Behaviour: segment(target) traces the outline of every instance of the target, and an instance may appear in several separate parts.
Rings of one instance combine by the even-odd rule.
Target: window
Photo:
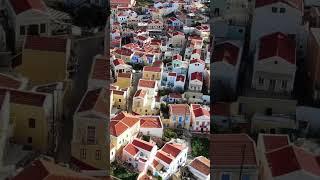
[[[272,6],[272,11],[273,13],[277,13],[278,9],[279,8],[273,7]]]
[[[285,89],[287,88],[287,80],[283,80],[282,83],[282,88]]]
[[[97,160],[101,160],[101,150],[96,150],[95,155],[95,159]]]
[[[199,121],[198,122],[197,120],[196,125],[199,125]]]
[[[46,24],[41,24],[40,27],[40,33],[46,33]]]
[[[243,32],[243,29],[239,29],[238,32],[241,33]]]
[[[20,35],[25,35],[26,34],[26,30],[25,26],[20,26]]]
[[[263,85],[264,83],[264,79],[261,77],[259,77],[259,85]]]
[[[121,99],[119,99],[119,102],[121,102]]]
[[[286,9],[284,8],[280,8],[280,13],[285,13],[286,11]]]
[[[29,128],[35,128],[35,119],[31,118],[29,120]]]
[[[96,132],[95,133],[96,129],[94,126],[88,126],[87,129],[87,143],[90,144],[95,144],[95,142],[96,136],[95,138]]]
[[[86,159],[86,149],[80,149],[80,158],[82,159]]]
[[[276,61],[274,61],[274,64],[278,64],[278,62]]]
[[[242,175],[241,180],[250,180],[250,175]]]
[[[225,174],[224,172],[221,176],[221,180],[230,180],[230,174]]]
[[[28,143],[32,143],[32,137],[28,137],[27,140]]]

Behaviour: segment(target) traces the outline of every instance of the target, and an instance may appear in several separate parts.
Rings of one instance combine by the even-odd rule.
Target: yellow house
[[[132,73],[118,73],[118,76],[116,82],[113,84],[119,87],[120,89],[123,88],[130,88],[132,83]]]
[[[148,96],[148,91],[146,90],[140,89],[138,90],[137,90],[133,97],[132,110],[134,112],[140,115],[156,115],[159,113],[159,109],[155,108],[155,97],[151,96]]]
[[[107,126],[108,106],[106,102],[104,101],[105,89],[101,88],[87,91],[78,108],[75,114],[74,119],[73,137],[71,145],[72,153],[72,157],[97,169],[106,169],[109,156],[105,149],[107,140],[106,131]]]
[[[125,110],[127,109],[127,91],[119,90],[111,90],[113,91],[112,95],[113,93],[113,98],[114,106],[120,109]]]
[[[110,126],[110,141],[114,146],[116,151],[117,151],[122,147],[123,147],[130,142],[136,137],[139,132],[140,126],[140,121],[138,117],[133,115],[122,112],[121,112],[111,119]]]
[[[4,94],[9,91],[10,97],[10,121],[13,126],[14,131],[13,134],[13,138],[15,143],[25,145],[30,147],[35,150],[39,150],[43,152],[47,152],[53,143],[51,133],[49,124],[52,119],[51,111],[52,109],[52,96],[45,94],[33,92],[23,91],[10,89],[0,89],[0,94]]]
[[[143,71],[143,79],[152,80],[161,80],[162,73],[162,69],[161,67],[153,66],[144,66]]]
[[[71,66],[73,62],[69,60],[70,56],[70,40],[66,39],[59,38],[53,37],[48,37],[28,36],[25,41],[24,47],[22,51],[22,60],[21,64],[16,67],[16,71],[20,73],[25,77],[29,78],[31,84],[34,85],[45,84],[62,81],[68,79],[68,70]]]

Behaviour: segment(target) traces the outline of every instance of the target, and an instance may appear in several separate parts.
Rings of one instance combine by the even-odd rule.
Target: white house
[[[236,90],[239,72],[240,62],[241,64],[242,50],[242,45],[240,41],[227,41],[220,43],[216,44],[214,49],[213,56],[213,62],[212,67],[214,74],[213,78],[215,82],[220,81],[225,87],[229,88],[234,91]]]
[[[187,166],[190,172],[199,180],[210,180],[210,160],[205,157],[201,156],[199,156],[197,157],[191,161],[191,163]]]
[[[146,141],[136,138],[132,140],[132,142],[126,145],[123,149],[122,156],[122,160],[126,162],[136,169],[140,172],[144,172],[146,171],[148,167],[154,159],[155,155],[157,152],[157,147],[155,143],[146,142]]]
[[[31,1],[27,0],[5,0],[4,3],[8,14],[9,26],[14,30],[15,34],[16,48],[21,48],[23,44],[24,39],[26,35],[51,35],[50,18],[49,9],[42,0],[35,0]]]
[[[251,28],[250,46],[250,50],[253,51],[257,43],[261,37],[277,32],[281,32],[287,34],[295,35],[298,39],[303,37],[299,37],[301,30],[303,18],[303,10],[304,8],[302,0],[277,0],[273,1],[257,0],[255,3],[255,8],[253,12],[253,16]]]
[[[190,59],[189,65],[189,69],[188,74],[189,72],[189,79],[191,75],[191,74],[195,72],[197,72],[204,73],[205,69],[205,62],[203,60],[199,59],[192,59],[191,61]]]
[[[110,162],[113,162],[115,160],[116,152],[115,146],[111,143],[110,144]]]
[[[180,167],[186,164],[187,158],[188,147],[184,144],[182,144],[174,142],[167,142],[161,149],[157,151],[155,158],[150,166],[151,171],[152,171],[154,176],[159,176],[164,180],[168,180],[172,174],[173,174],[178,171]]]
[[[192,73],[191,73],[189,81],[189,90],[194,91],[201,91],[203,86],[203,73],[199,72],[194,72]]]
[[[163,132],[163,125],[160,116],[140,116],[140,132],[144,135],[153,136],[157,137],[162,138]]]
[[[120,12],[117,16],[117,22],[121,23],[119,24],[127,23],[128,19],[128,15],[126,13],[122,12]]]
[[[191,54],[190,60],[191,58],[191,60],[196,59],[201,59],[201,49],[194,49]]]
[[[292,92],[295,78],[296,66],[296,45],[295,40],[291,39],[289,36],[279,32],[276,33],[270,34],[262,37],[257,45],[257,50],[254,57],[254,66],[252,82],[252,88],[271,92]]]
[[[157,81],[153,80],[151,80],[139,79],[138,86],[137,90],[138,88],[138,90],[143,89],[141,90],[146,90],[148,91],[148,95],[153,96],[155,96],[157,93],[158,86]]]
[[[186,76],[182,75],[177,75],[175,80],[174,87],[176,89],[180,89],[184,91],[185,90],[185,86]]]
[[[112,61],[112,65],[115,72],[115,75],[117,78],[118,74],[119,73],[131,73],[132,71],[132,66],[129,65],[124,62],[124,60],[120,59],[115,59]]]
[[[210,112],[206,109],[202,107],[198,104],[192,104],[191,107],[192,111],[191,109],[192,128],[192,131],[204,133],[210,133]]]

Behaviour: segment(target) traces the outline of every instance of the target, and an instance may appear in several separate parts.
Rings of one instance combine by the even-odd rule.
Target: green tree
[[[177,133],[175,132],[171,129],[165,129],[164,132],[163,137],[165,138],[162,138],[166,141],[171,141],[169,140],[174,139],[178,137]]]
[[[191,148],[192,146],[192,156],[195,157],[199,156],[203,156],[208,158],[209,154],[208,148],[210,144],[209,145],[209,140],[206,138],[198,138],[196,137],[192,139]]]

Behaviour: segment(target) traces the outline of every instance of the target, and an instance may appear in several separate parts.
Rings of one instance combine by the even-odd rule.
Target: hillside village
[[[111,13],[110,26],[111,34],[110,53],[111,79],[110,91],[112,98],[110,131],[111,149],[110,157],[113,162],[112,166],[120,166],[132,171],[140,173],[138,179],[159,178],[163,179],[191,177],[195,179],[210,179],[210,162],[208,158],[208,152],[203,154],[194,152],[195,147],[192,138],[199,137],[198,142],[204,147],[208,140],[205,134],[210,134],[210,26],[208,22],[208,2],[196,1],[159,1],[151,2],[147,5],[140,6],[139,2],[129,1],[125,4],[117,1],[111,1]]]
[[[0,179],[26,180],[31,179],[79,179],[83,180],[114,179],[140,180],[161,179],[269,180],[318,180],[320,176],[320,126],[319,81],[320,23],[319,2],[312,0],[173,0],[113,0],[107,1],[85,0],[0,0]]]

